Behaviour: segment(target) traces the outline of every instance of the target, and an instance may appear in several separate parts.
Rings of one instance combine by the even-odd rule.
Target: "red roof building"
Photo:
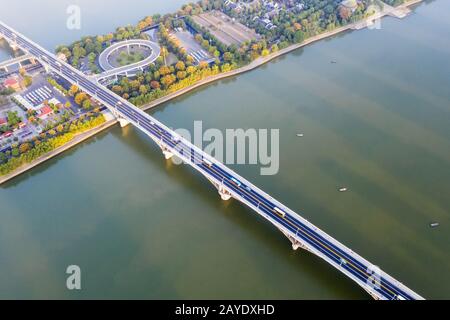
[[[42,119],[44,119],[48,117],[49,115],[53,114],[53,109],[48,106],[43,106],[43,107],[39,109],[39,113],[38,117]]]
[[[15,79],[13,78],[9,78],[5,80],[3,84],[6,88],[11,88],[15,90],[16,91],[21,89],[19,82]]]

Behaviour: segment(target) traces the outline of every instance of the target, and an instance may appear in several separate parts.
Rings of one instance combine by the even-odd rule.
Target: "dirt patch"
[[[226,45],[236,44],[239,45],[244,42],[254,40],[258,40],[262,37],[253,30],[247,27],[223,13],[219,11],[213,11],[198,15],[193,17],[194,21],[201,26],[204,27],[220,41]]]

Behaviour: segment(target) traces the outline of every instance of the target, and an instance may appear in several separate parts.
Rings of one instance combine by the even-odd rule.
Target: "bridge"
[[[26,54],[0,63],[0,70],[4,70],[7,74],[9,71],[8,67],[9,68],[10,68],[14,65],[19,65],[19,68],[23,67],[22,66],[22,62],[29,60],[34,64],[35,62],[35,57],[29,54]]]
[[[121,126],[125,126],[130,123],[142,131],[154,141],[161,149],[166,159],[170,159],[174,155],[178,157],[208,179],[217,189],[219,194],[223,200],[236,199],[249,207],[275,226],[291,241],[293,249],[302,248],[318,256],[354,281],[370,294],[374,299],[393,300],[412,300],[423,299],[422,297],[323,231],[224,165],[183,138],[163,124],[140,109],[125,100],[63,61],[59,61],[54,55],[13,29],[0,22],[0,34],[7,40],[17,44],[25,52],[32,55],[42,63],[46,69],[55,72],[80,88],[106,106],[117,118]]]

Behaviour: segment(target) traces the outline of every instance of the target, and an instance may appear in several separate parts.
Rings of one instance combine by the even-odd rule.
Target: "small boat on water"
[[[340,193],[341,192],[345,192],[348,191],[348,188],[344,187],[342,187],[338,189]]]
[[[297,133],[297,137],[304,137],[304,134],[302,133]]]
[[[439,226],[439,223],[437,222],[432,222],[434,223],[430,223],[430,227],[434,228]]]
[[[332,64],[336,64],[338,62],[334,60],[331,61]]]

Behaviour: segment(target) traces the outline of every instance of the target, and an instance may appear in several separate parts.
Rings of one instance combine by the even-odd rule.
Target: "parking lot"
[[[213,11],[193,16],[194,21],[201,26],[204,27],[220,41],[228,46],[234,44],[239,45],[243,42],[260,39],[260,36],[253,30],[236,21],[223,13],[219,11]]]
[[[182,47],[185,48],[188,55],[192,56],[196,64],[199,64],[199,62],[204,61],[209,62],[215,59],[209,52],[202,48],[200,44],[196,42],[193,36],[190,32],[180,29],[170,36],[175,37],[180,41]]]
[[[44,74],[36,73],[33,78],[33,82],[31,86],[20,92],[18,92],[13,96],[23,105],[28,109],[34,110],[38,112],[44,102],[44,101],[53,102],[58,102],[64,105],[68,100],[71,104],[71,109],[75,114],[79,114],[80,110],[75,104],[72,97],[66,97],[57,90],[47,81],[47,77],[50,74]],[[22,119],[23,123],[17,128],[0,136],[0,151],[4,151],[10,149],[10,144],[13,142],[20,142],[28,140],[34,136],[38,135],[49,122],[57,121],[61,118],[59,114],[50,114],[46,117],[41,119],[40,124],[27,122],[27,112],[12,101],[0,108],[0,118],[6,118],[8,112],[17,112],[17,115]]]
[[[49,85],[44,85],[31,90],[27,90],[27,92],[22,95],[25,99],[31,103],[35,107],[41,104],[43,101],[51,99],[54,95],[53,91],[52,90]]]

